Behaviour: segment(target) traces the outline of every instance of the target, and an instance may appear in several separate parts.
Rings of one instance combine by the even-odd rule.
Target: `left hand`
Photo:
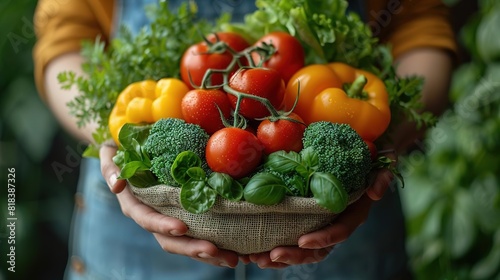
[[[253,254],[239,257],[245,263],[254,262],[261,268],[283,268],[287,266],[320,262],[325,258],[335,245],[344,241],[367,219],[372,202],[382,198],[389,185],[392,180],[393,176],[391,172],[386,169],[379,171],[374,182],[360,199],[352,204],[338,216],[332,224],[317,231],[303,235],[299,238],[297,247],[278,247],[268,252]]]

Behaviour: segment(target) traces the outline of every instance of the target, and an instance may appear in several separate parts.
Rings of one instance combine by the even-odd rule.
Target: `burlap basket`
[[[283,202],[272,206],[261,206],[242,201],[234,202],[218,197],[216,203],[208,212],[201,214],[193,214],[183,209],[180,203],[180,188],[163,185],[158,185],[147,188],[138,188],[130,185],[132,191],[139,200],[165,215],[177,218],[185,222],[189,229],[187,235],[191,237],[210,241],[220,248],[234,251],[241,254],[258,253],[268,251],[278,246],[286,246],[297,245],[298,238],[302,235],[321,228],[332,222],[336,214],[316,204],[314,198],[292,197],[286,197]],[[350,196],[349,204],[358,199],[362,194],[364,190]]]

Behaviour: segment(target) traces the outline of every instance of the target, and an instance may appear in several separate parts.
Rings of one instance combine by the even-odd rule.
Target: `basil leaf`
[[[188,170],[193,167],[201,167],[201,160],[197,154],[191,151],[184,151],[179,153],[176,158],[172,164],[171,169],[171,174],[175,181],[181,184],[188,182],[191,178],[190,174],[188,174]],[[192,175],[195,176],[197,175]]]
[[[148,137],[151,125],[141,125],[135,124],[127,123],[120,129],[119,136],[120,145],[126,150],[131,150],[136,151],[139,155],[141,154],[140,149],[137,149],[137,145],[142,146]]]
[[[142,171],[149,170],[149,167],[146,165],[141,161],[133,161],[126,163],[121,170],[120,174],[119,179],[129,179],[138,171]]]
[[[235,180],[234,180],[227,174],[216,172],[210,174],[208,181],[208,185],[214,189],[219,195],[231,201],[240,201],[243,195],[243,188],[241,184]]]
[[[309,170],[316,171],[319,166],[319,158],[318,154],[314,149],[313,147],[308,147],[304,149],[300,152],[300,153],[302,160],[302,165],[307,166]],[[298,169],[297,171],[300,173]]]
[[[278,151],[273,153],[269,154],[264,165],[264,166],[269,168],[275,171],[284,173],[284,172],[294,171],[297,167],[301,165],[301,159],[299,154],[293,151],[289,152],[282,151]]]
[[[311,177],[310,188],[317,203],[321,206],[326,208],[334,213],[339,213],[343,211],[347,206],[348,202],[348,194],[345,189],[342,185],[340,181],[333,175],[328,173],[320,172],[315,172]]]
[[[205,181],[191,180],[182,185],[180,195],[180,201],[183,208],[187,211],[192,213],[197,214],[203,213],[209,210],[214,204],[216,200],[217,194],[213,189],[207,187]]]
[[[156,178],[151,171],[147,170],[143,170],[145,171],[136,171],[134,175],[130,178],[126,180],[132,185],[136,187],[143,188],[145,188],[153,186],[158,185],[158,182]]]
[[[190,177],[189,178],[196,180],[205,180],[206,178],[206,172],[200,167],[191,167],[186,170],[186,175]]]
[[[286,188],[285,184],[282,179],[281,179],[275,175],[268,173],[258,173],[251,178],[247,184],[244,189],[243,195],[245,200],[251,203],[259,205],[272,205],[276,204],[280,202],[284,199],[286,192]]]

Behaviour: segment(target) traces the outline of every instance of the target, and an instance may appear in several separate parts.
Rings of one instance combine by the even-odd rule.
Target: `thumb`
[[[116,154],[118,148],[107,145],[102,145],[99,152],[101,169],[101,172],[109,187],[112,193],[120,193],[126,186],[126,181],[124,180],[117,179],[120,173],[119,167],[113,162],[113,158]]]

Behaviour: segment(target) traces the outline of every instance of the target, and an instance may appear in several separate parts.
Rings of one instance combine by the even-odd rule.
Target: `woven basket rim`
[[[311,214],[337,214],[317,204],[316,200],[311,197],[304,197],[286,196],[282,202],[274,205],[258,205],[244,201],[238,201],[236,202],[217,196],[216,202],[209,212],[216,213],[228,213],[246,215],[250,214],[273,213],[279,213],[302,214],[306,215]],[[182,208],[180,201],[180,187],[169,186],[162,184],[153,186],[146,188],[141,188],[128,184],[135,196],[140,199],[145,197],[152,189],[156,193],[165,193],[164,197],[151,205],[151,201],[147,201],[150,206],[168,206]],[[363,189],[350,195],[348,204],[351,204],[360,198],[364,194],[366,189]]]

